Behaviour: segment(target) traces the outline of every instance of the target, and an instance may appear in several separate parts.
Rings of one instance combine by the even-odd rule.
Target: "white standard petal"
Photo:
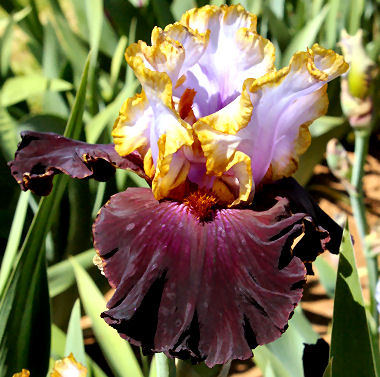
[[[199,117],[206,116],[219,110],[234,100],[241,93],[243,82],[248,78],[257,78],[274,69],[274,47],[269,41],[256,34],[256,17],[238,5],[227,7],[207,6],[189,11],[183,16],[181,22],[189,28],[202,32],[209,31],[209,42],[205,51],[200,58],[198,62],[185,73],[186,79],[182,85],[174,92],[179,94],[185,88],[193,88],[197,93],[194,102],[194,113]]]

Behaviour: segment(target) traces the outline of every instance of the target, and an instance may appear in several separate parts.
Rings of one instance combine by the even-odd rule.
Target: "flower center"
[[[200,221],[208,221],[212,219],[213,211],[213,207],[218,203],[217,197],[211,192],[203,189],[199,189],[191,193],[184,199],[183,203],[187,206],[189,211]]]

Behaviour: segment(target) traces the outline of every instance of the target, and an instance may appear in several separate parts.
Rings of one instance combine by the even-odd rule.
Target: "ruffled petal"
[[[22,371],[14,374],[13,373],[13,377],[29,377],[30,375],[30,371],[25,369],[22,369]]]
[[[205,361],[208,366],[224,363],[232,359],[246,359],[252,356],[251,348],[267,343],[279,337],[286,327],[289,316],[301,297],[305,271],[303,264],[298,258],[294,258],[280,270],[278,266],[282,253],[288,254],[294,238],[299,235],[302,227],[299,223],[305,214],[291,215],[287,210],[287,199],[280,199],[270,210],[263,212],[255,212],[251,210],[215,209],[207,221],[200,221],[187,205],[169,201],[158,202],[149,189],[133,188],[113,196],[99,214],[93,228],[96,249],[103,261],[104,272],[110,283],[117,290],[107,305],[109,310],[102,314],[107,323],[117,329],[121,336],[137,345],[141,345],[146,352],[164,352],[168,355]]]
[[[294,55],[289,66],[277,72],[269,73],[256,80],[247,80],[245,84],[253,106],[252,115],[247,125],[239,128],[229,127],[222,129],[221,124],[229,124],[232,113],[225,115],[222,111],[206,118],[205,122],[199,122],[194,126],[207,159],[208,170],[223,171],[237,149],[250,157],[254,184],[258,185],[266,175],[272,181],[289,176],[298,168],[298,156],[306,150],[310,143],[310,135],[308,128],[311,122],[325,113],[328,105],[326,90],[326,83],[346,71],[348,67],[341,56],[330,50],[326,50],[315,44],[312,49]],[[237,116],[241,117],[241,112],[236,112]]]
[[[241,5],[228,6],[224,5],[220,7],[212,6],[192,9],[184,14],[180,22],[187,27],[200,33],[210,32],[209,42],[205,51],[200,58],[198,62],[185,73],[186,79],[181,86],[176,89],[175,94],[186,88],[193,88],[197,93],[194,103],[194,111],[197,118],[211,114],[225,106],[236,98],[241,92],[244,80],[248,78],[257,78],[269,72],[274,70],[275,51],[271,42],[256,33],[256,16],[246,11]]]
[[[127,99],[120,110],[119,115],[114,124],[112,134],[115,145],[115,149],[122,157],[129,154],[136,150],[144,157],[150,147],[149,137],[150,139],[150,126],[154,123],[153,116],[153,112],[151,108],[144,92]]]
[[[150,182],[143,169],[143,161],[138,152],[134,152],[125,157],[121,157],[115,150],[113,144],[89,144],[80,141],[69,139],[57,134],[51,133],[42,133],[29,131],[21,132],[22,139],[15,154],[15,159],[9,163],[11,173],[24,191],[29,189],[38,195],[48,195],[52,188],[53,175],[60,173],[69,175],[74,178],[93,178],[100,181],[104,181],[113,177],[116,168],[126,169],[131,170]]]
[[[143,42],[131,45],[126,52],[126,58],[142,85],[145,97],[141,96],[134,105],[132,101],[128,110],[124,115],[130,122],[115,126],[114,133],[118,139],[118,143],[127,151],[131,150],[135,139],[131,139],[131,146],[127,136],[129,132],[121,129],[127,127],[136,127],[138,138],[142,143],[140,148],[145,148],[146,152],[150,151],[153,162],[156,169],[153,184],[153,192],[158,195],[162,192],[168,193],[186,180],[184,173],[180,175],[182,182],[164,176],[170,170],[163,168],[173,159],[173,155],[183,146],[192,146],[193,138],[191,126],[181,118],[174,106],[172,99],[172,81],[168,74],[152,70],[147,67],[149,59],[157,56],[164,60],[176,59],[174,52],[178,46],[172,41],[165,39],[163,43],[153,47],[149,47]],[[137,124],[138,117],[142,111],[145,115],[140,128]],[[156,187],[158,182],[165,183],[175,182],[175,186],[168,186]],[[140,106],[135,112],[134,106]],[[157,200],[164,197],[157,196]],[[179,49],[178,55],[183,51]]]
[[[51,377],[86,377],[87,373],[87,368],[83,366],[83,365],[76,361],[72,353],[68,356],[61,360],[57,360],[54,365],[51,375]]]
[[[304,224],[305,230],[303,238],[297,244],[294,248],[292,254],[287,258],[283,257],[288,260],[293,256],[299,257],[305,264],[309,274],[313,274],[311,264],[316,258],[320,254],[327,250],[338,255],[343,233],[343,229],[334,221],[316,204],[307,191],[292,178],[284,178],[273,183],[264,185],[260,191],[256,192],[253,204],[253,209],[262,211],[272,207],[276,201],[276,196],[285,197],[289,200],[289,207],[292,213],[306,213],[309,215],[304,218]]]

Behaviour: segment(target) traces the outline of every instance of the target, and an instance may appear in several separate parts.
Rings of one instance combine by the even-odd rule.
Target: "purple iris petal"
[[[125,157],[121,157],[115,150],[113,144],[89,144],[80,141],[69,139],[57,134],[27,131],[20,134],[22,138],[15,155],[15,159],[9,163],[11,169],[11,173],[24,191],[29,189],[39,195],[48,195],[52,188],[52,181],[55,174],[62,173],[67,174],[74,178],[84,178],[91,177],[102,182],[109,179],[115,174],[115,168],[130,169],[149,181],[143,170],[143,162],[139,154],[135,152]]]
[[[279,261],[282,253],[288,254],[294,238],[299,235],[302,228],[301,219],[306,215],[302,213],[291,215],[287,209],[288,199],[278,198],[276,205],[264,212],[256,212],[249,209],[215,209],[207,221],[200,221],[185,204],[169,201],[158,202],[149,189],[131,188],[114,196],[100,212],[93,228],[95,246],[103,260],[105,276],[117,290],[107,305],[109,310],[102,314],[108,324],[117,329],[121,336],[142,347],[148,352],[164,352],[168,355],[205,361],[208,366],[224,363],[232,359],[246,359],[252,356],[251,348],[270,342],[279,337],[286,328],[289,316],[301,298],[305,271],[304,265],[298,258],[294,258],[280,270]]]
[[[298,184],[296,180],[292,178],[285,178],[272,183],[264,185],[261,191],[256,192],[253,204],[255,209],[263,210],[271,207],[274,203],[274,198],[279,196],[288,198],[290,210],[294,213],[302,212],[308,214],[308,218],[304,221],[305,230],[303,238],[299,241],[293,251],[293,255],[299,257],[305,264],[309,275],[313,273],[311,264],[316,258],[316,257],[327,249],[332,253],[338,254],[343,232],[343,229],[318,206],[304,188]]]

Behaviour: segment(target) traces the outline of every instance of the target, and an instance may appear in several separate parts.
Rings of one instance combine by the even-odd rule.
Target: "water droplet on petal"
[[[131,223],[127,225],[126,230],[129,231],[133,230],[135,226],[135,224],[133,223]]]

